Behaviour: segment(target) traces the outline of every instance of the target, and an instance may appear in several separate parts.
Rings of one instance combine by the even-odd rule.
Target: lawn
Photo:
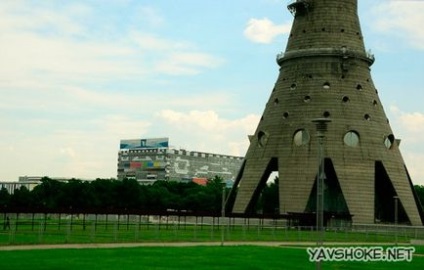
[[[73,269],[81,270],[88,269],[189,269],[315,269],[315,263],[310,262],[306,247],[229,246],[166,247],[112,248],[88,249],[65,249],[0,251],[0,269],[62,270]],[[193,243],[204,242],[220,242],[223,233],[225,242],[283,242],[315,242],[320,235],[310,228],[296,228],[260,225],[247,223],[241,226],[218,226],[214,223],[210,224],[176,223],[146,223],[127,219],[122,222],[112,220],[99,222],[80,220],[66,220],[56,219],[28,220],[22,218],[9,229],[0,231],[0,246],[30,244],[99,243],[152,243],[187,242]],[[326,230],[324,234],[324,243],[335,242],[368,243],[372,245],[377,242],[392,245],[396,241],[401,245],[408,245],[411,239],[423,239],[423,230],[400,230],[395,234],[393,230],[386,229],[374,231],[367,229],[347,230]],[[424,269],[424,247],[416,246],[416,255],[411,262],[383,262],[379,261],[370,263],[356,262],[323,262],[323,269]]]
[[[63,270],[71,269],[86,270],[100,269],[104,270],[115,269],[123,269],[127,270],[138,269],[183,269],[187,270],[194,269],[271,269],[315,269],[315,264],[310,262],[305,248],[287,247],[232,246],[199,246],[197,247],[148,247],[126,248],[82,249],[23,250],[19,251],[0,251],[0,269]],[[357,262],[323,262],[323,269],[400,269],[404,270],[413,269],[424,269],[424,257],[415,256],[411,262],[375,262],[371,263]],[[417,253],[422,253],[424,249],[417,249]]]

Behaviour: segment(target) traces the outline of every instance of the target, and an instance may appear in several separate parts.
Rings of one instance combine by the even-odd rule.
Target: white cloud
[[[413,113],[402,113],[399,119],[399,121],[406,130],[408,133],[416,135],[414,136],[419,136],[419,141],[422,142],[422,138],[424,129],[424,114],[417,112]]]
[[[373,13],[374,21],[374,28],[378,31],[387,34],[398,36],[400,41],[405,41],[409,43],[409,45],[418,49],[424,49],[424,28],[422,27],[424,24],[424,1],[384,1],[376,7]]]
[[[163,60],[156,65],[155,70],[161,73],[164,73],[172,75],[194,75],[200,73],[202,70],[202,68],[214,68],[219,66],[225,61],[221,58],[212,56],[204,53],[188,52],[181,52],[179,53],[172,53]]]
[[[223,63],[223,59],[203,52],[188,42],[163,38],[136,30],[134,25],[127,25],[126,28],[117,29],[113,22],[101,21],[95,21],[92,6],[74,3],[57,9],[27,5],[23,2],[16,2],[12,1],[0,7],[0,49],[2,60],[0,67],[0,81],[10,81],[22,83],[24,81],[42,81],[47,82],[51,85],[57,82],[63,83],[69,81],[74,83],[91,82],[110,80],[138,80],[153,73],[160,72],[175,75],[194,75],[200,73],[206,69],[215,68]],[[139,12],[149,15],[149,21],[154,24],[158,24],[162,19],[152,8],[141,7]]]
[[[40,136],[33,136],[33,134],[16,132],[12,134],[1,134],[0,148],[5,150],[0,157],[1,164],[8,168],[8,174],[15,175],[31,175],[88,178],[102,177],[106,178],[116,176],[116,160],[119,147],[119,140],[125,138],[139,138],[146,133],[151,124],[130,115],[106,115],[102,118],[76,119],[65,123],[52,121],[46,122],[42,125],[34,126],[41,122],[37,120],[32,126],[33,120],[28,120],[25,124],[28,129],[36,129]],[[89,123],[91,127],[75,126],[75,122],[83,121]]]
[[[185,113],[172,110],[162,110],[157,116],[165,121],[174,131],[176,136],[171,136],[178,144],[189,141],[190,145],[188,150],[204,151],[208,152],[243,156],[248,147],[249,143],[247,135],[252,134],[259,120],[259,116],[255,115],[247,115],[242,118],[232,120],[221,118],[216,112],[211,110],[203,111],[195,110]]]
[[[0,101],[0,111],[8,110],[7,116],[0,113],[0,122],[3,127],[0,131],[0,148],[5,149],[0,156],[0,161],[7,169],[7,174],[16,176],[8,179],[4,175],[1,180],[13,180],[19,175],[42,175],[87,178],[116,176],[116,158],[120,139],[163,136],[169,136],[171,140],[190,149],[242,155],[247,147],[246,130],[248,123],[257,121],[258,117],[253,117],[253,121],[248,117],[232,121],[221,119],[216,113],[200,111],[206,105],[213,107],[223,106],[231,102],[227,93],[192,93],[190,99],[177,93],[164,97],[160,90],[147,95],[144,93],[96,92],[87,88],[65,87],[56,92],[53,86],[42,91],[38,88],[34,95],[24,88],[21,95],[16,95]],[[199,108],[199,111],[188,114],[183,113],[169,114],[164,113],[165,117],[155,112],[163,108]],[[239,130],[229,130],[232,124],[239,127]],[[225,129],[219,128],[222,123]],[[202,123],[202,119],[208,120]]]
[[[252,134],[259,120],[259,115],[247,115],[241,118],[231,120],[222,118],[215,111],[192,111],[185,113],[172,110],[164,110],[153,116],[148,122],[131,115],[106,115],[99,119],[90,119],[91,128],[73,127],[73,123],[45,123],[42,136],[33,136],[29,134],[24,134],[9,136],[2,136],[3,140],[0,141],[0,148],[5,149],[0,157],[2,164],[8,168],[8,173],[18,175],[32,175],[85,178],[112,177],[116,175],[116,160],[120,139],[126,139],[145,137],[151,137],[150,133],[154,125],[160,125],[165,131],[165,135],[170,137],[171,144],[191,150],[243,156],[249,144],[246,134]],[[27,153],[30,146],[30,154]],[[50,125],[55,125],[52,129]]]
[[[160,79],[149,80],[151,76],[158,77],[163,74],[182,75],[193,75],[222,64],[224,60],[204,52],[195,45],[184,40],[174,40],[137,31],[132,23],[118,28],[101,16],[97,18],[95,7],[74,3],[59,7],[37,5],[33,7],[26,1],[5,1],[0,4],[0,91],[6,98],[0,99],[0,149],[5,149],[0,156],[0,163],[8,170],[1,173],[0,180],[14,180],[20,175],[42,175],[89,178],[94,177],[112,177],[116,175],[116,159],[120,138],[137,138],[157,133],[154,129],[154,114],[160,108],[172,106],[180,108],[190,105],[193,109],[200,107],[207,101],[209,105],[220,104],[220,94],[191,94],[191,100],[171,89],[159,91]],[[149,23],[156,26],[161,24],[160,17],[151,10],[141,9],[140,12],[149,13]],[[164,68],[164,63],[168,63],[168,69]],[[175,85],[170,83],[169,88]]]
[[[41,77],[46,79],[50,79],[50,84],[58,80],[70,79],[78,81],[84,80],[91,81],[94,79],[106,79],[113,75],[117,78],[135,74],[141,75],[146,71],[138,65],[136,61],[126,61],[131,57],[136,58],[135,52],[130,48],[126,48],[115,44],[110,45],[93,42],[80,43],[60,38],[45,38],[30,34],[19,34],[17,35],[3,35],[0,39],[0,50],[6,53],[3,58],[6,64],[0,65],[0,72],[4,78],[13,79],[25,78],[25,80],[29,80]]]
[[[149,50],[165,50],[167,51],[172,49],[173,43],[166,39],[161,38],[151,34],[144,33],[137,31],[132,31],[130,35],[131,39],[142,49]]]
[[[90,14],[90,9],[88,6],[80,4],[71,4],[63,7],[58,11],[47,9],[41,5],[32,5],[27,2],[15,1],[4,1],[0,7],[0,27],[3,33],[11,33],[17,30],[25,32],[35,31],[44,36],[61,35],[77,35],[83,33],[83,24],[77,23],[77,19],[84,17]]]
[[[98,120],[99,129],[103,132],[114,139],[110,140],[118,143],[120,139],[127,138],[139,138],[146,134],[152,125],[153,119],[149,120],[151,121],[138,119],[137,115],[110,115]]]
[[[424,147],[423,143],[424,125],[424,114],[419,112],[405,112],[395,106],[391,106],[390,112],[393,116],[391,118],[391,125],[395,133],[396,137],[402,140],[401,142],[400,149],[404,158],[407,167],[415,184],[419,184],[424,185],[424,172],[421,168],[424,163]]]
[[[194,44],[190,44],[189,42],[169,40],[155,36],[155,35],[133,31],[130,36],[142,50],[146,50],[151,54],[156,51],[157,53],[154,57],[154,71],[171,75],[195,75],[201,73],[204,68],[214,68],[218,67],[224,63],[224,59],[220,57],[215,56],[205,53],[199,51]]]
[[[259,19],[252,18],[248,22],[244,32],[245,37],[254,42],[259,43],[263,43],[268,44],[272,42],[278,35],[289,33],[291,26],[289,23],[278,25],[274,24],[272,21],[267,18]]]
[[[75,158],[76,156],[75,150],[73,148],[69,147],[64,147],[60,149],[60,153],[64,155],[65,156],[72,158]]]
[[[402,111],[402,110],[395,106],[390,106],[390,112],[394,114],[395,118],[394,119],[396,126],[400,127],[399,130],[402,134],[407,135],[412,142],[422,142],[422,136],[424,133],[424,114],[419,112],[413,112],[411,113]]]

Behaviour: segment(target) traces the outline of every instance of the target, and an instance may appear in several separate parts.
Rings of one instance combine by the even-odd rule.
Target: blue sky
[[[2,0],[0,4],[0,88],[3,97],[0,101],[0,180],[14,180],[23,175],[88,178],[105,177],[116,177],[117,155],[120,139],[169,137],[171,145],[177,148],[243,156],[248,146],[247,135],[253,133],[278,75],[278,67],[275,61],[276,54],[284,50],[293,18],[286,8],[287,1],[275,0],[233,0],[229,1],[209,0],[133,0],[36,1]],[[372,68],[372,75],[396,137],[402,138],[401,151],[415,184],[424,184],[424,147],[422,140],[424,129],[424,118],[422,82],[424,63],[424,1],[359,0],[359,13],[366,46],[375,54],[376,61]]]

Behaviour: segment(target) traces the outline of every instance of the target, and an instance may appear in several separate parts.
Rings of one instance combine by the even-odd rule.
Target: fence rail
[[[317,241],[320,236],[313,226],[292,226],[285,220],[280,219],[221,217],[206,216],[154,215],[110,214],[64,214],[32,213],[28,214],[16,213],[5,213],[0,231],[0,245],[21,244],[79,243],[130,242],[169,242],[188,241],[192,242],[213,241]],[[354,224],[346,227],[326,227],[323,236],[324,242],[371,242],[404,243],[409,242],[413,239],[424,240],[424,227],[358,224]]]

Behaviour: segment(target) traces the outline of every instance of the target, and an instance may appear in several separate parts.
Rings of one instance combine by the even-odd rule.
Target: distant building
[[[227,182],[235,179],[243,161],[243,157],[184,150],[176,150],[169,147],[169,138],[154,138],[146,139],[121,140],[120,147],[118,154],[118,166],[117,177],[119,181],[125,178],[135,179],[142,184],[149,184],[159,180],[190,182],[194,179],[209,178],[220,176]]]
[[[49,179],[54,180],[60,182],[68,182],[71,180],[77,180],[85,182],[94,181],[95,179],[76,178],[62,177],[58,177],[40,176],[19,176],[19,182],[36,182],[41,183],[41,180],[46,177]]]
[[[36,186],[40,183],[40,181],[34,180],[20,180],[18,181],[1,181],[0,184],[0,189],[5,188],[8,192],[9,194],[13,194],[15,190],[17,190],[23,187],[27,188],[30,192]]]
[[[46,176],[19,176],[19,177],[18,181],[0,181],[0,189],[5,188],[6,188],[9,194],[13,194],[15,190],[22,188],[20,187],[25,187],[30,191],[32,191],[37,185],[41,184],[41,180]],[[48,177],[49,179],[61,182],[65,182],[65,183],[75,179],[77,180],[84,181],[94,181],[94,179],[82,179],[59,177]]]

